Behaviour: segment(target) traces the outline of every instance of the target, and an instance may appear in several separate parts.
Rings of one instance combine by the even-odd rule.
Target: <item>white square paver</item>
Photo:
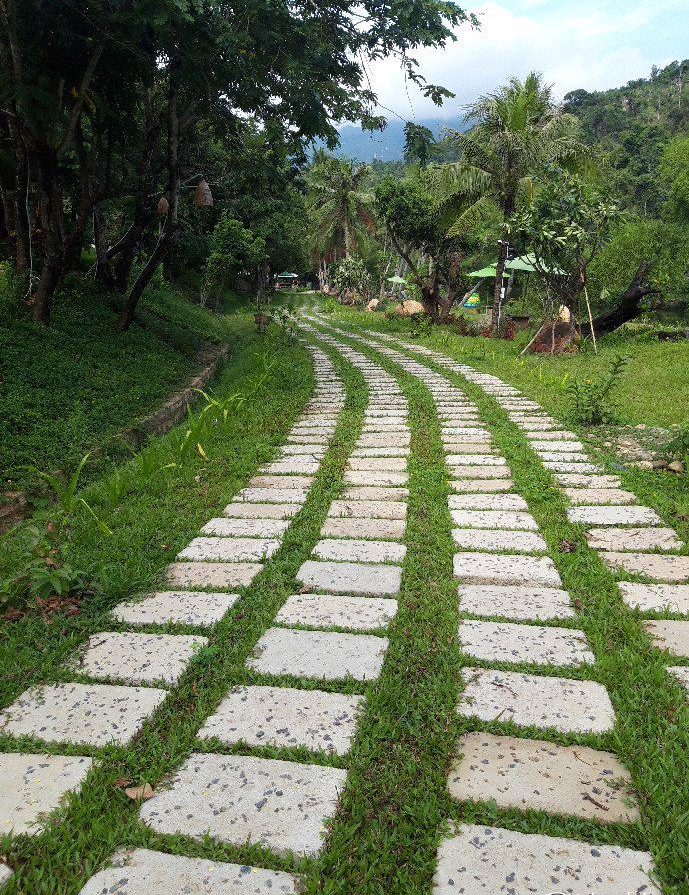
[[[459,480],[463,479],[492,480],[509,479],[510,475],[510,471],[508,467],[485,467],[466,465],[448,466],[450,476]]]
[[[365,458],[351,457],[347,465],[348,469],[360,471],[395,471],[406,472],[407,468],[407,462],[406,458],[391,457],[377,458]]]
[[[250,866],[216,862],[205,859],[187,857],[144,849],[120,851],[112,856],[110,867],[95,874],[81,891],[79,895],[169,895],[187,893],[198,895],[292,895],[297,894],[296,879],[293,875],[280,871],[265,870]]]
[[[452,489],[459,493],[494,493],[509,492],[514,486],[512,479],[486,480],[482,480],[470,478],[466,478],[461,480],[454,480],[450,482]]]
[[[287,675],[312,679],[333,680],[351,677],[357,680],[371,680],[379,677],[388,644],[388,639],[371,635],[271,628],[260,639],[254,649],[253,656],[246,660],[247,667],[261,673],[273,675]]]
[[[401,567],[390,565],[344,562],[318,561],[306,560],[297,572],[297,579],[306,589],[339,593],[366,594],[377,596],[394,595],[399,592],[401,580]]]
[[[599,554],[611,569],[622,570],[629,573],[645,575],[649,578],[669,582],[683,582],[689,580],[689,556],[684,556],[604,551]]]
[[[688,697],[689,695],[689,666],[673,666],[666,669],[680,682],[687,692]]]
[[[315,857],[321,849],[327,821],[334,815],[347,773],[342,769],[246,756],[231,756],[208,754],[192,754],[179,771],[169,789],[160,791],[142,805],[140,819],[156,832],[167,834],[179,833],[197,838],[208,834],[213,838],[239,846],[254,842],[277,853]]]
[[[267,518],[255,519],[242,519],[216,518],[209,521],[202,529],[203,534],[231,538],[279,538],[283,535],[290,524],[289,520]]]
[[[479,732],[466,734],[457,745],[461,758],[455,760],[448,779],[449,793],[458,800],[494,801],[498,807],[545,811],[555,814],[569,814],[601,822],[634,823],[639,817],[638,807],[630,803],[631,780],[627,770],[613,754],[579,746],[567,747],[532,739],[497,736]]]
[[[485,661],[508,662],[524,662],[557,666],[577,666],[589,663],[596,662],[583,632],[564,628],[486,621],[464,620],[459,624],[459,638],[463,652]]]
[[[319,468],[319,460],[300,458],[288,459],[277,460],[265,465],[260,469],[261,474],[273,475],[316,474]]]
[[[637,608],[643,611],[670,611],[682,614],[689,614],[689,585],[653,584],[646,584],[631,582],[619,582],[618,586],[626,603],[632,608]]]
[[[58,755],[9,753],[0,755],[0,779],[2,783],[0,790],[0,836],[10,833],[34,835],[43,829],[45,816],[58,808],[66,793],[78,790],[92,766],[92,759],[84,757],[70,757]]]
[[[397,612],[397,600],[391,599],[325,594],[296,594],[289,597],[276,616],[276,623],[287,625],[300,625],[321,628],[337,627],[358,630],[372,630],[386,627]]]
[[[561,587],[560,577],[550,557],[537,557],[464,552],[456,554],[453,561],[454,575],[461,580],[463,584],[509,584],[532,585],[551,587]]]
[[[651,856],[647,853],[615,846],[589,844],[585,842],[537,834],[525,834],[509,830],[482,826],[462,825],[452,837],[443,841],[438,852],[438,866],[434,880],[433,895],[494,895],[501,893],[509,895],[593,895],[661,895],[660,889],[650,879],[654,870]]]
[[[613,729],[615,716],[606,688],[596,682],[576,680],[478,668],[470,668],[463,673],[466,682],[458,712],[465,717],[477,717],[485,721],[512,722],[519,726],[532,726],[555,729],[565,733],[600,733]]]
[[[622,489],[606,488],[565,487],[564,491],[572,504],[579,505],[628,505],[636,503],[636,496],[631,492]]]
[[[266,502],[292,504],[300,504],[306,501],[308,494],[308,488],[293,488],[272,486],[246,487],[239,491],[235,498],[235,502],[242,502],[257,503]]]
[[[352,518],[373,519],[377,518],[405,520],[407,513],[407,505],[400,501],[339,500],[333,500],[328,513],[328,518]]]
[[[357,500],[380,501],[403,501],[407,499],[409,495],[408,489],[404,487],[370,486],[356,486],[348,485],[342,492],[339,499],[345,501]]]
[[[391,539],[400,540],[404,538],[406,527],[406,520],[394,520],[374,519],[368,520],[357,518],[327,518],[321,529],[321,537],[344,538],[355,538]]]
[[[656,512],[650,508],[639,506],[578,506],[566,510],[570,522],[588,524],[599,526],[638,525],[660,525],[661,521]]]
[[[474,528],[499,529],[513,529],[534,531],[538,530],[537,522],[529,512],[509,511],[473,510],[450,510],[453,521],[457,526]]]
[[[345,484],[349,486],[376,487],[397,487],[406,486],[408,482],[408,475],[406,472],[386,471],[366,471],[350,470],[345,472],[343,480]]]
[[[569,596],[565,590],[554,588],[523,585],[460,585],[458,589],[460,611],[476,615],[491,616],[499,616],[518,621],[529,620],[548,620],[573,617],[575,613],[570,604]]]
[[[306,493],[313,482],[314,476],[305,476],[285,474],[279,475],[271,475],[257,474],[247,482],[246,490],[273,488],[280,490],[285,489],[303,489]]]
[[[36,686],[26,691],[0,715],[0,732],[16,737],[29,736],[48,742],[65,742],[102,746],[113,743],[119,745],[127,744],[138,732],[144,722],[159,706],[167,696],[167,691],[162,689],[69,683]]]
[[[176,587],[195,589],[199,588],[220,589],[230,589],[249,586],[253,580],[263,569],[263,564],[250,562],[242,563],[219,562],[175,562],[167,566],[165,573],[166,582]]]
[[[229,518],[246,519],[259,519],[268,518],[281,520],[293,517],[301,508],[301,504],[267,503],[256,503],[258,504],[233,502],[226,507],[223,512],[224,516]]]
[[[406,553],[406,546],[397,543],[372,540],[366,540],[348,539],[344,540],[330,539],[325,539],[318,542],[314,548],[313,555],[326,560],[381,563],[390,562],[402,563]]]
[[[235,594],[198,591],[162,591],[145,595],[135,600],[123,602],[114,607],[111,613],[113,618],[131,625],[162,625],[171,624],[203,627],[212,626],[222,619],[239,597]]]
[[[527,511],[527,504],[522,496],[515,494],[457,494],[448,496],[448,505],[451,510],[481,510],[504,511]]]
[[[255,561],[264,559],[272,555],[280,547],[280,540],[268,538],[218,537],[197,537],[192,540],[189,545],[178,554],[178,559],[182,561],[236,562]]]
[[[532,553],[547,552],[547,545],[542,536],[534,532],[516,531],[496,529],[475,529],[459,528],[452,530],[453,541],[459,548],[467,550],[482,550],[501,553],[505,552]]]
[[[638,551],[669,550],[681,550],[683,545],[672,528],[652,527],[628,528],[605,527],[589,529],[585,535],[590,547],[595,550],[620,551],[634,550]]]
[[[601,474],[556,473],[554,477],[560,484],[569,487],[596,489],[604,489],[608,488],[617,489],[621,489],[621,481],[618,476]]]
[[[244,686],[233,689],[200,729],[198,739],[217,739],[227,746],[242,742],[252,746],[268,746],[290,748],[301,746],[315,752],[320,750],[333,754],[344,755],[349,751],[357,726],[357,715],[364,701],[363,696],[282,687]]]
[[[120,680],[135,684],[161,682],[170,685],[177,681],[197,652],[208,644],[207,638],[196,635],[149,634],[136,632],[102,632],[91,635],[83,650],[70,660],[69,666],[79,673],[95,678]]]
[[[653,620],[644,623],[644,627],[652,636],[653,643],[658,649],[666,650],[675,656],[689,658],[689,621],[673,620]]]

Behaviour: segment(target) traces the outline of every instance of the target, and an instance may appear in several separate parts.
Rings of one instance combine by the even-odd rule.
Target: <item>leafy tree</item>
[[[563,162],[575,156],[580,147],[580,131],[577,120],[572,116],[561,112],[554,102],[551,88],[544,83],[541,75],[531,72],[523,82],[515,78],[496,92],[483,97],[467,108],[467,119],[477,123],[466,135],[456,131],[452,137],[462,149],[464,164],[472,167],[478,191],[493,197],[503,215],[504,224],[498,252],[493,309],[493,331],[496,335],[500,329],[503,278],[508,252],[508,221],[517,208],[518,195],[529,188],[532,180],[546,165],[555,161]]]
[[[418,125],[412,122],[406,122],[404,130],[405,137],[404,152],[404,158],[407,163],[418,162],[422,168],[426,166],[431,159],[436,141],[432,131],[428,128],[422,125]]]
[[[339,159],[321,152],[317,156],[307,176],[308,192],[307,204],[311,219],[314,243],[320,252],[333,258],[348,257],[355,245],[360,245],[367,232],[371,232],[375,227],[372,211],[372,194],[367,190],[370,173],[369,167],[364,164],[357,164],[347,159]]]
[[[208,291],[216,289],[221,285],[232,282],[237,276],[243,273],[255,276],[265,257],[266,250],[265,241],[261,237],[257,237],[237,220],[224,213],[215,227],[210,240],[210,253],[205,267],[204,286]]]
[[[660,163],[659,174],[666,197],[666,214],[678,223],[689,224],[689,137],[677,137],[665,147]]]
[[[333,285],[344,304],[353,304],[369,297],[371,286],[371,278],[362,259],[352,256],[348,256],[337,263],[333,275]]]

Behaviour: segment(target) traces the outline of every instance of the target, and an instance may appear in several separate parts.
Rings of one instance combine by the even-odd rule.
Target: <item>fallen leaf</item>
[[[120,788],[131,785],[131,778],[120,778],[115,780],[113,786]]]
[[[149,783],[145,783],[144,785],[135,787],[129,787],[125,788],[125,794],[131,799],[135,801],[143,801],[153,797],[153,790]]]

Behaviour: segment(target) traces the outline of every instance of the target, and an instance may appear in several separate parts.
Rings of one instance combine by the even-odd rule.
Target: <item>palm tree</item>
[[[514,78],[496,92],[480,98],[467,109],[466,120],[476,122],[468,133],[454,132],[450,137],[461,146],[463,157],[461,165],[464,177],[473,180],[476,192],[492,196],[502,213],[503,229],[499,247],[496,274],[492,328],[495,336],[499,333],[501,321],[503,276],[508,253],[507,229],[510,216],[515,212],[520,193],[528,191],[534,177],[550,163],[557,162],[561,164],[574,159],[583,150],[578,119],[562,112],[554,103],[551,87],[543,83],[542,74],[531,72],[523,82]]]
[[[311,241],[319,256],[333,260],[339,257],[349,257],[355,244],[361,246],[366,232],[371,232],[376,228],[372,212],[373,195],[366,190],[370,174],[370,166],[363,164],[358,165],[347,159],[338,159],[319,150],[307,175],[308,196],[307,206],[311,222]]]

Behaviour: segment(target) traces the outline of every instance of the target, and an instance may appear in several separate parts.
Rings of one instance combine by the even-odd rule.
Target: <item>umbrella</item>
[[[407,285],[407,281],[403,278],[397,275],[393,275],[395,276],[388,277],[386,281],[393,283]]]
[[[468,277],[473,278],[481,279],[488,278],[495,278],[497,274],[496,267],[494,266],[490,266],[480,270],[471,272],[467,274]],[[509,274],[502,274],[505,278],[509,277]]]

